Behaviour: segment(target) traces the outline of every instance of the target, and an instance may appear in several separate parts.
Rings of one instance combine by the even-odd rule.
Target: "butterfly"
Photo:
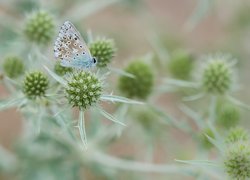
[[[84,40],[83,39],[80,34],[72,23],[68,21],[66,21],[61,27],[57,39],[55,40],[54,47],[54,53],[55,57],[61,59],[61,63],[60,64],[65,67],[71,67],[81,69],[87,69],[96,65],[97,62],[96,58],[92,57],[92,56]]]

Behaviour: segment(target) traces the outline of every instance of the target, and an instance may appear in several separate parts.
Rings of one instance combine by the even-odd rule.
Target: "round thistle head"
[[[60,76],[62,76],[66,74],[67,73],[72,72],[72,68],[68,67],[61,66],[60,62],[58,61],[57,61],[54,67],[54,72]]]
[[[247,141],[249,140],[249,136],[248,132],[244,129],[240,127],[234,127],[236,128],[232,128],[229,132],[225,140],[225,142],[229,144],[241,141]]]
[[[24,73],[24,65],[22,61],[19,57],[15,56],[9,56],[4,59],[3,68],[4,72],[8,77],[12,78],[16,78]]]
[[[216,94],[224,94],[228,91],[229,91],[232,85],[232,71],[226,56],[213,56],[207,63],[203,71],[202,78],[202,83],[203,87],[207,93]]]
[[[232,179],[239,180],[245,180],[250,178],[250,146],[248,143],[244,142],[239,142],[231,144],[229,147],[228,147],[224,161],[225,170],[230,178]]]
[[[217,113],[216,123],[221,127],[226,129],[234,126],[238,124],[240,119],[240,112],[239,108],[235,105],[231,103],[227,102],[219,102],[216,108],[216,115]]]
[[[70,104],[74,107],[78,107],[85,110],[86,109],[97,102],[99,99],[101,95],[102,91],[102,86],[100,80],[93,74],[89,72],[79,71],[78,71],[70,75],[68,82],[66,90],[66,96]]]
[[[213,145],[209,140],[207,137],[208,136],[212,138],[214,138],[214,134],[210,128],[204,128],[199,137],[201,146],[202,147],[205,149],[209,149],[208,150],[212,148],[213,146]]]
[[[24,33],[26,36],[30,41],[35,42],[39,44],[46,44],[50,42],[53,37],[55,29],[55,24],[53,19],[51,15],[48,13],[44,11],[39,11],[34,13],[29,17],[28,18],[25,26]]]
[[[43,73],[39,71],[35,71],[35,72],[28,73],[25,78],[23,84],[23,91],[26,96],[30,99],[34,99],[38,98],[46,96],[45,95],[45,93],[48,88],[48,86],[49,82],[47,76]]]
[[[102,38],[104,39],[98,39],[93,42],[89,45],[90,53],[91,51],[92,56],[96,58],[98,62],[97,65],[99,67],[105,67],[109,64],[111,60],[114,56],[116,49],[113,40],[109,39]]]
[[[150,94],[152,92],[153,86],[153,79],[154,79],[152,70],[151,69],[148,65],[140,61],[135,61],[131,63],[130,63],[125,70],[128,73],[133,75],[135,77],[121,76],[119,79],[118,86],[121,92],[125,94],[127,97],[132,98],[146,99]]]
[[[176,50],[172,56],[171,60],[168,64],[168,67],[169,71],[173,77],[180,79],[187,79],[190,77],[192,69],[193,69],[193,58],[191,54],[183,50],[178,50],[177,52]]]

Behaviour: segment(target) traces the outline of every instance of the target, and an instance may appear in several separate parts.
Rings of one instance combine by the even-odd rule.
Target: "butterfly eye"
[[[96,64],[97,62],[96,58],[93,58],[93,63]]]

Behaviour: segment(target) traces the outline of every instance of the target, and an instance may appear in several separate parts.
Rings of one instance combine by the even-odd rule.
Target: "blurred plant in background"
[[[0,4],[0,41],[0,51],[1,55],[0,78],[1,87],[8,92],[0,98],[0,110],[14,109],[20,115],[22,122],[21,131],[10,147],[0,146],[0,177],[4,179],[38,180],[47,179],[55,180],[106,179],[188,179],[206,180],[211,179],[234,179],[241,180],[250,179],[250,151],[248,125],[248,111],[250,107],[245,103],[248,99],[245,95],[248,88],[244,81],[245,75],[241,72],[249,66],[243,59],[249,56],[246,49],[239,47],[242,42],[246,43],[248,27],[249,3],[239,7],[240,11],[225,28],[232,36],[223,47],[217,46],[206,56],[208,49],[199,51],[186,45],[181,37],[163,32],[160,22],[156,22],[152,14],[155,3],[162,3],[164,1],[120,0],[68,1],[2,0]],[[86,41],[91,53],[99,61],[94,69],[82,71],[62,66],[53,56],[53,44],[62,23],[68,20],[75,24]],[[200,0],[193,8],[183,27],[190,33],[211,15],[221,6],[217,1]],[[142,27],[144,23],[149,27],[126,32],[128,24],[132,26],[135,16]],[[104,18],[114,10],[117,16],[107,22],[100,22],[96,16],[100,13]],[[1,123],[7,123],[13,119],[0,115]],[[94,21],[99,21],[101,29],[91,29]],[[130,19],[127,23],[120,17],[127,13]],[[116,123],[106,123],[105,118]],[[116,32],[119,28],[123,30],[122,34]],[[140,41],[140,35],[148,42]]]

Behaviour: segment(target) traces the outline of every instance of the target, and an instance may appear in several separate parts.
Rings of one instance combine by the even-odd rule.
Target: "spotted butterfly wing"
[[[95,58],[92,57],[89,50],[80,34],[74,26],[73,24],[68,21],[66,21],[61,27],[59,34],[55,42],[54,47],[54,51],[55,57],[61,59],[61,65],[66,67],[83,68],[88,68],[94,65],[96,62]]]

